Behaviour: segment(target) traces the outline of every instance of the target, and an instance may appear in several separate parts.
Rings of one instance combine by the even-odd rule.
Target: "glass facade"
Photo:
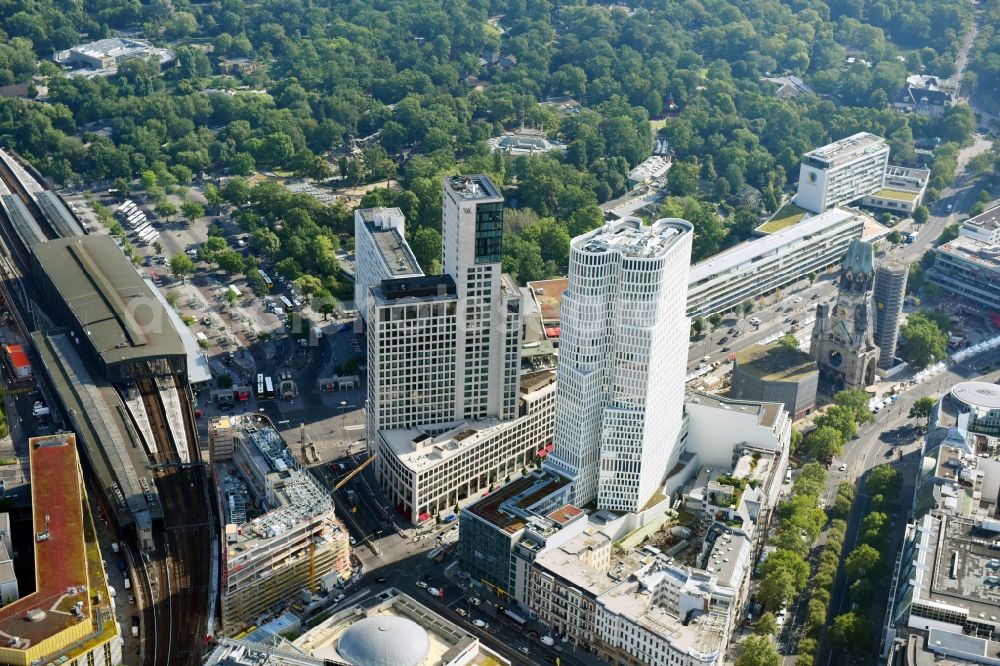
[[[503,231],[503,202],[479,204],[476,209],[475,263],[479,264],[500,262]]]

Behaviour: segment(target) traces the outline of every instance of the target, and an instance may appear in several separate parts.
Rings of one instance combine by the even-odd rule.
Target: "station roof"
[[[184,355],[185,351],[179,336],[161,304],[110,236],[96,235],[50,241],[38,247],[35,254],[41,268],[53,283],[72,312],[80,327],[89,337],[90,343],[107,364],[138,358]]]
[[[81,485],[82,481],[75,443],[75,435],[71,433],[29,439],[33,523],[34,527],[35,591],[0,609],[0,633],[21,638],[21,649],[26,649],[61,632],[71,625],[89,619],[90,608]],[[75,617],[71,610],[77,602],[82,602],[82,613]]]

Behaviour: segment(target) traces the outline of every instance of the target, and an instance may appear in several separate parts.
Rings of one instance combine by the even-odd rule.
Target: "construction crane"
[[[370,464],[373,462],[376,456],[372,455],[355,469],[348,474],[333,487],[331,492],[336,492],[352,479],[355,476],[366,468]]]

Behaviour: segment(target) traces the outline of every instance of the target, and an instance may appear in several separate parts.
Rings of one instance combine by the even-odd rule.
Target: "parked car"
[[[486,629],[489,625],[484,621],[480,619],[474,619],[473,624],[477,627]]]
[[[461,608],[457,608],[456,611],[461,617],[465,617],[467,616],[467,612],[465,610]]]
[[[481,600],[477,597],[472,597],[470,600],[471,602],[474,606],[478,606],[481,604]]]
[[[425,582],[423,581],[419,581],[416,583],[416,587],[426,589],[429,585]]]
[[[838,469],[839,469],[839,471],[843,472],[847,470],[847,464],[845,463],[841,463],[841,464]]]
[[[376,583],[382,583],[386,582],[387,578],[386,576],[378,576],[380,577],[376,578]]]

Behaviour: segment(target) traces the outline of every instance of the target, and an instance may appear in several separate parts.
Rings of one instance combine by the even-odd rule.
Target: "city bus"
[[[264,399],[270,400],[274,399],[276,395],[272,379],[269,375],[264,378]]]
[[[293,303],[286,296],[282,295],[278,298],[284,306],[286,312],[293,312]]]
[[[257,395],[258,399],[263,399],[264,389],[264,374],[257,374]]]
[[[273,283],[269,276],[261,269],[257,269],[259,274],[263,280],[268,290],[273,288]]]
[[[137,236],[140,236],[147,231],[152,228],[152,223],[147,220],[143,222],[137,226],[132,230],[132,233]]]

